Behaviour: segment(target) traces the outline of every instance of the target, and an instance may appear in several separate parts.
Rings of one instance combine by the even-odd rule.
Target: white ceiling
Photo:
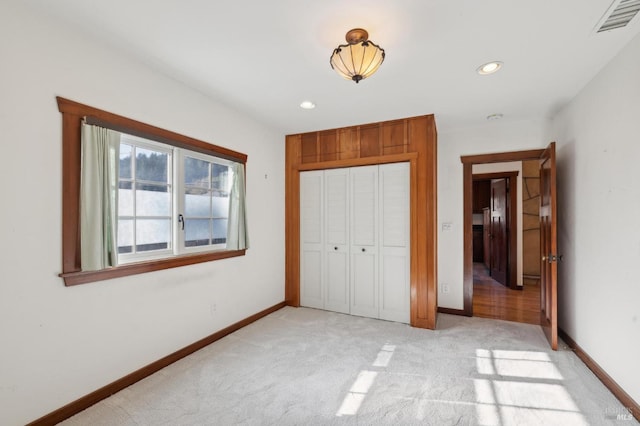
[[[440,131],[485,124],[488,114],[503,113],[505,121],[548,117],[578,93],[580,89],[640,31],[638,16],[625,28],[597,34],[594,30],[613,0],[273,0],[218,1],[214,0],[117,0],[100,1],[74,0],[26,0],[26,2],[138,58],[152,67],[286,134],[434,113]],[[334,47],[343,43],[345,33],[356,26],[369,30],[370,39],[386,50],[386,59],[376,74],[358,84],[342,79],[331,69],[328,61]],[[496,74],[482,77],[475,72],[478,65],[493,60],[504,61],[504,68]],[[318,107],[310,112],[299,107],[301,100],[313,100]]]

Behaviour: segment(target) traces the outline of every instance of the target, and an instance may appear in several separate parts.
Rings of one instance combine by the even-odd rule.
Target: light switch
[[[442,231],[451,231],[452,229],[452,223],[448,222],[444,223],[442,223]]]

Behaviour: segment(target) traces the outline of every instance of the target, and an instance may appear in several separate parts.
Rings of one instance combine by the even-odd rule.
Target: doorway
[[[529,189],[526,184],[531,165],[537,175],[539,162],[537,159],[529,163],[522,160],[510,161],[506,159],[496,162],[493,157],[480,156],[471,166],[472,176],[471,196],[472,206],[472,232],[475,237],[472,242],[471,289],[465,288],[471,295],[471,310],[465,302],[465,310],[475,316],[537,324],[539,324],[540,292],[539,286],[531,285],[532,280],[525,280],[524,259],[532,255],[539,259],[538,247],[533,247],[534,253],[529,253],[532,249],[529,236],[525,245],[524,229],[532,227],[531,223],[539,221],[538,217],[524,217],[525,205],[528,210],[532,202],[538,203],[540,199],[530,200]],[[482,261],[478,262],[478,247],[480,231],[482,234]],[[525,271],[531,275],[530,267]],[[525,171],[525,162],[529,167]]]
[[[540,298],[538,308],[539,319],[536,323],[540,325],[546,336],[553,350],[557,350],[558,345],[557,314],[557,262],[559,258],[557,251],[557,210],[555,142],[551,142],[546,149],[463,156],[460,158],[463,165],[463,225],[464,247],[463,256],[463,294],[464,314],[468,316],[474,316],[474,307],[473,298],[474,294],[473,275],[474,270],[473,257],[473,165],[490,164],[514,161],[520,162],[534,160],[537,164],[539,183],[539,201],[540,208],[538,217],[540,233],[540,250],[538,254],[540,261]]]
[[[474,165],[473,184],[473,316],[535,324],[539,324],[540,287],[524,281],[524,259],[529,259],[532,255],[538,259],[538,252],[531,253],[530,244],[524,244],[524,203],[530,208],[530,195],[536,193],[535,182],[528,187],[524,175],[530,172],[531,166],[526,171],[523,162],[510,162],[485,165]],[[511,171],[488,173],[474,173],[478,171],[509,169],[515,168]],[[537,161],[533,161],[537,173]],[[532,225],[527,221],[527,227]],[[536,210],[536,223],[538,219]]]
[[[487,274],[495,280],[503,285],[513,289],[518,289],[518,213],[519,209],[518,198],[520,193],[518,179],[519,171],[485,173],[473,173],[473,261],[485,266]]]

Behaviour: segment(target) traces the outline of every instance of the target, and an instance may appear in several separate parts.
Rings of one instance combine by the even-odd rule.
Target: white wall
[[[564,261],[559,264],[559,324],[636,402],[640,402],[640,292],[640,179],[638,162],[640,155],[640,36],[636,36],[617,57],[601,71],[553,121],[549,134],[557,143],[558,169],[559,251],[564,254]]]
[[[472,173],[477,174],[507,172],[515,171],[519,173],[516,179],[517,201],[516,212],[517,216],[516,227],[516,267],[517,285],[523,286],[523,238],[522,233],[523,221],[522,208],[523,210],[522,161],[510,162],[472,165]]]
[[[507,117],[502,121],[493,121],[482,127],[465,129],[449,132],[440,132],[438,136],[438,221],[439,225],[438,244],[438,306],[456,309],[463,309],[463,170],[460,156],[543,148],[547,145],[543,136],[543,126],[541,122],[533,120],[527,121],[509,122]],[[443,231],[442,223],[452,223],[451,231]],[[442,293],[443,284],[448,284],[449,293]]]
[[[2,189],[0,264],[0,425],[25,424],[170,353],[284,299],[284,135],[260,125],[173,80],[151,71],[133,58],[127,57],[26,9],[17,2],[1,2],[0,7],[0,128],[2,132]],[[248,154],[247,185],[251,247],[247,256],[66,288],[57,274],[61,271],[61,117],[54,99],[57,95]]]

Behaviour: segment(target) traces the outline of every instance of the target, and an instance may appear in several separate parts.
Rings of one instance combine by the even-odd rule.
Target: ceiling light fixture
[[[300,108],[308,110],[313,109],[317,106],[312,101],[306,100],[300,103]]]
[[[492,74],[498,71],[502,67],[503,63],[499,61],[492,61],[494,62],[489,62],[484,64],[477,68],[477,72],[481,75],[487,75]]]
[[[351,80],[357,83],[375,73],[385,59],[385,51],[379,46],[368,40],[368,33],[365,29],[355,28],[346,33],[346,38],[347,44],[339,45],[333,52],[330,59],[330,63],[332,68],[345,79]]]

